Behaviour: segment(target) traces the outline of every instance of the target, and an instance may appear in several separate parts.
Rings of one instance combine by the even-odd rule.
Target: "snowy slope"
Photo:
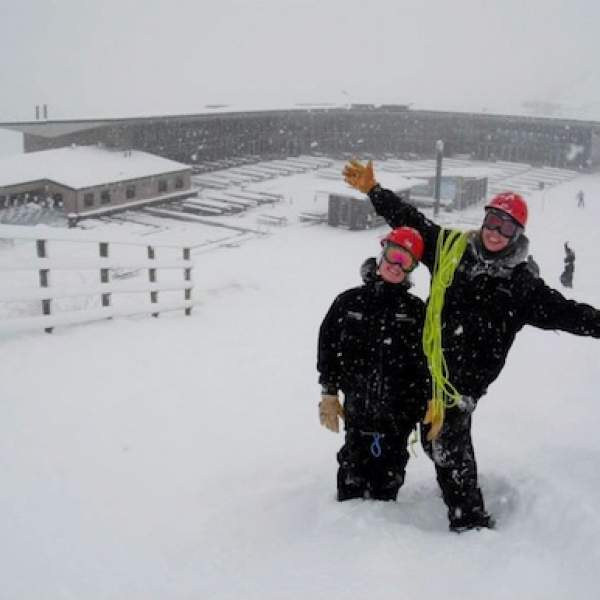
[[[498,530],[450,535],[431,464],[418,446],[397,503],[335,502],[335,454],[343,439],[318,426],[315,360],[317,328],[335,294],[358,283],[358,268],[364,257],[376,253],[380,231],[351,232],[296,223],[279,233],[196,255],[196,291],[202,303],[189,318],[177,315],[122,320],[7,338],[0,343],[0,375],[5,387],[0,412],[0,599],[101,599],[403,599],[443,594],[446,599],[550,600],[597,595],[600,558],[600,441],[597,431],[600,420],[596,386],[600,373],[600,341],[526,328],[517,339],[503,374],[481,401],[473,422],[482,485],[488,504],[498,521]],[[530,199],[532,250],[548,283],[557,285],[563,257],[562,243],[568,239],[577,254],[573,297],[600,306],[600,269],[597,246],[600,217],[600,177],[583,177]],[[427,296],[428,273],[420,267],[415,275],[417,294]],[[575,191],[586,189],[586,210],[576,209]],[[464,217],[470,223],[481,217],[480,207]]]

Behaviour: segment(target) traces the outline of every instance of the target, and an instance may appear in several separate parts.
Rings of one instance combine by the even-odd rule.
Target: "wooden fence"
[[[138,238],[101,236],[93,232],[68,230],[43,226],[36,227],[0,225],[0,240],[9,240],[8,244],[35,244],[35,249],[30,256],[20,256],[10,248],[0,252],[0,302],[39,301],[39,315],[32,315],[0,318],[0,333],[40,329],[49,333],[57,326],[88,322],[120,316],[147,314],[157,316],[164,311],[181,310],[190,316],[192,308],[192,264],[189,247],[172,243],[143,243]],[[80,297],[97,297],[101,306],[93,309],[53,311],[53,302],[60,298]],[[95,281],[73,284],[52,285],[53,274],[65,271],[96,272]],[[18,286],[10,282],[10,272],[28,271],[33,273],[32,281],[37,280],[37,285]],[[160,282],[157,274],[162,270],[180,270],[183,276],[180,281]],[[135,302],[127,306],[113,307],[113,297],[118,294],[130,294],[137,293]],[[136,247],[137,257],[113,257],[111,250],[115,247]],[[182,291],[180,299],[159,302],[159,293]],[[119,280],[113,275],[124,271],[138,275],[134,281]],[[68,247],[68,255],[54,258],[52,250],[59,245]],[[82,245],[96,245],[95,256],[83,256]],[[146,270],[147,277],[139,277]]]

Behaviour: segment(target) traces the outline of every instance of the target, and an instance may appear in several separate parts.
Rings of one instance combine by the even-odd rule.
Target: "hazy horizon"
[[[234,0],[211,3],[186,0],[173,4],[164,0],[87,2],[26,0],[16,6],[0,0],[0,13],[4,27],[0,65],[3,101],[0,105],[0,121],[34,120],[34,105],[48,104],[50,119],[59,119],[201,112],[211,104],[273,108],[303,103],[400,103],[422,108],[508,113],[545,110],[569,116],[600,119],[600,78],[592,63],[600,46],[595,30],[600,20],[600,6],[590,1],[536,0],[528,4],[507,0],[501,4],[474,0],[459,0],[455,2],[374,0],[368,8],[356,0],[321,2],[314,0],[258,0],[252,3]]]

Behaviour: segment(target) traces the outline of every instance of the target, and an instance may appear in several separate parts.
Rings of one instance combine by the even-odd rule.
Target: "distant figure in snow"
[[[423,300],[409,293],[409,274],[416,266],[423,253],[423,240],[417,231],[408,227],[401,227],[389,233],[382,241],[382,252],[378,260],[373,259],[373,274],[364,285],[347,290],[337,296],[323,320],[319,333],[317,366],[322,392],[319,410],[320,424],[334,432],[339,432],[339,417],[345,420],[345,442],[338,453],[337,496],[339,501],[365,497],[387,501],[394,500],[403,483],[409,455],[407,449],[409,435],[425,415],[430,387],[429,374],[421,346],[422,328],[425,311]],[[338,397],[341,391],[344,397],[343,409]]]
[[[577,198],[577,207],[579,208],[583,208],[585,207],[584,194],[583,190],[579,190],[579,191],[576,196]]]
[[[575,254],[573,250],[568,246],[568,242],[565,242],[564,246],[565,252],[564,265],[564,269],[560,277],[560,281],[564,287],[572,288],[573,284],[574,266],[575,258]]]
[[[529,242],[524,232],[528,215],[527,203],[518,193],[507,192],[496,195],[487,203],[481,228],[465,232],[442,228],[400,197],[378,185],[370,161],[366,166],[352,160],[344,169],[344,178],[348,184],[368,195],[375,209],[392,227],[409,226],[419,231],[425,243],[422,261],[431,271],[431,284],[423,341],[433,382],[429,407],[422,429],[425,450],[433,460],[453,531],[491,527],[494,522],[486,510],[478,481],[477,468],[471,436],[472,414],[479,400],[501,372],[516,335],[525,325],[600,338],[600,311],[586,304],[567,299],[544,282],[528,257]]]

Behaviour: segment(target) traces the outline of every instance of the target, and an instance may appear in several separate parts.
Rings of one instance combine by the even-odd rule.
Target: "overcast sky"
[[[220,0],[0,0],[0,91],[0,121],[33,119],[35,104],[48,104],[51,118],[113,116],[204,111],[209,104],[275,107],[299,103],[348,102],[409,103],[421,107],[511,112],[527,101],[560,103],[600,115],[600,0]]]

